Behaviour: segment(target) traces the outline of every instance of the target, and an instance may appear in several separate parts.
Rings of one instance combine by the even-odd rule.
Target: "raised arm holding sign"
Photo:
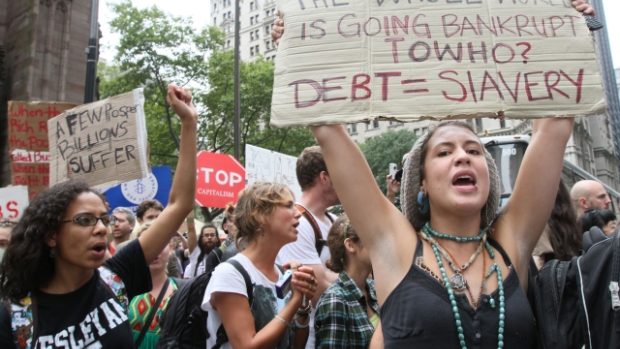
[[[384,348],[466,348],[474,346],[484,348],[537,348],[537,326],[527,299],[529,263],[532,251],[552,209],[563,164],[563,155],[574,124],[573,118],[557,117],[534,120],[532,140],[523,159],[511,199],[500,216],[496,214],[499,201],[499,178],[492,158],[468,124],[460,121],[444,121],[417,140],[405,162],[401,191],[402,213],[385,198],[360,150],[342,125],[313,126],[312,130],[322,149],[330,177],[342,204],[370,257],[375,277],[378,300],[382,304],[381,321]],[[527,63],[506,62],[502,71],[522,77],[508,84],[491,78],[467,81],[462,88],[454,81],[428,85],[424,98],[411,97],[382,100],[396,91],[404,92],[397,75],[376,75],[375,67],[392,72],[402,64],[389,61],[392,48],[378,49],[379,41],[365,40],[373,58],[372,65],[359,64],[356,59],[368,54],[351,54],[343,58],[336,52],[353,52],[342,43],[322,46],[314,45],[309,33],[320,37],[321,28],[325,29],[324,40],[329,41],[330,21],[288,14],[285,21],[294,20],[299,26],[286,26],[285,37],[293,30],[307,29],[302,36],[282,43],[279,49],[285,57],[277,63],[282,74],[274,92],[274,114],[277,124],[340,123],[383,115],[414,118],[423,116],[446,117],[473,115],[482,116],[502,111],[507,116],[558,116],[553,111],[563,111],[568,115],[585,114],[602,108],[599,83],[589,69],[591,53],[585,54],[580,64],[565,63],[552,53],[553,43],[546,46],[532,40]],[[411,19],[420,13],[411,12],[408,29],[417,35],[414,30],[440,31],[448,38],[446,20],[460,18],[459,30],[473,32],[481,22],[473,22],[467,8],[474,6],[491,11],[499,6],[518,2],[497,0],[416,2],[416,6],[427,9],[450,3],[462,10],[441,14],[439,23],[423,16],[429,27],[412,26]],[[579,36],[583,23],[578,14],[564,8],[565,2],[520,2],[529,4],[528,18],[563,18],[573,24],[555,31],[549,38]],[[446,72],[453,78],[489,72],[487,67],[470,62],[457,70],[452,63],[435,60],[434,67],[406,70],[414,74]],[[322,71],[313,71],[309,60],[286,61],[286,56],[319,49],[331,50],[331,56],[342,61],[339,67],[325,65]],[[333,82],[346,82],[347,72],[369,67],[369,79],[355,80],[348,88],[334,88]],[[549,62],[536,66],[527,77],[520,65],[540,64],[534,53],[547,60],[558,59],[552,67]],[[407,2],[390,2],[385,0],[367,6],[386,6],[392,9],[411,5]],[[323,18],[344,18],[349,12],[335,8]],[[550,15],[543,10],[552,4],[568,14]],[[592,9],[582,0],[571,2],[579,10],[590,13]],[[316,2],[289,2],[287,7],[302,6],[308,11]],[[483,58],[484,52],[479,50],[473,55],[461,55],[461,61]],[[458,90],[472,100],[450,101]],[[523,18],[513,30],[524,35],[526,23]],[[502,42],[516,50],[518,42],[489,40],[495,46]],[[536,74],[543,74],[542,86],[529,79]],[[329,5],[347,7],[353,2],[335,1]],[[295,93],[303,101],[316,100],[305,105],[295,104]],[[290,119],[278,113],[289,107]],[[492,102],[479,98],[483,92],[486,97],[493,95]],[[291,42],[304,39],[306,48]],[[538,22],[533,30],[543,31],[542,22]],[[580,335],[586,331],[578,325],[574,330]],[[364,96],[360,92],[368,92],[366,100],[350,98]],[[419,58],[417,48],[408,57]],[[370,81],[379,77],[378,89]],[[500,70],[494,70],[491,76],[499,77]],[[363,20],[360,32],[368,28]],[[566,53],[567,60],[578,55]],[[304,111],[314,109],[314,117]],[[297,69],[306,64],[307,72]],[[333,80],[322,76],[343,77]],[[438,51],[432,48],[429,58]],[[342,99],[340,93],[351,93]]]

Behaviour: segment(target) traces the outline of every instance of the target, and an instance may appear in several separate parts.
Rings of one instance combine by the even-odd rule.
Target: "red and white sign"
[[[28,186],[7,186],[9,187],[0,188],[0,220],[8,220],[16,223],[21,217],[29,203],[28,194]]]
[[[239,193],[245,186],[245,168],[231,155],[201,151],[197,155],[197,178],[195,200],[198,205],[204,207],[225,208],[227,204],[236,203]]]

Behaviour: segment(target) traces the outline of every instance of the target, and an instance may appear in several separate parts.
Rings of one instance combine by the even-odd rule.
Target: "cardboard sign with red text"
[[[146,177],[149,172],[146,141],[147,137],[144,110],[144,96],[141,88],[133,91],[71,109],[48,121],[50,149],[50,181],[51,185],[73,178],[83,179],[93,186],[113,185],[132,180]]]
[[[47,121],[68,109],[75,107],[75,104],[60,102],[8,101],[8,134],[9,154],[11,162],[11,184],[16,185],[28,185],[29,197],[32,198],[49,186],[49,147],[47,127]]]
[[[277,6],[284,14],[285,30],[276,58],[271,123],[278,126],[366,121],[380,117],[406,121],[415,121],[423,118],[442,119],[447,118],[494,117],[525,118],[564,115],[578,116],[603,112],[606,106],[592,39],[582,15],[572,8],[570,0],[417,0],[413,1],[375,0],[280,1]]]
[[[0,220],[7,220],[12,222],[16,222],[20,219],[29,203],[28,192],[28,188],[25,186],[7,186],[9,187],[0,188]]]
[[[204,207],[225,208],[227,204],[236,203],[240,191],[245,188],[245,170],[241,164],[232,156],[225,154],[215,153],[204,151],[200,151],[197,155],[197,176],[195,200],[198,205]]]

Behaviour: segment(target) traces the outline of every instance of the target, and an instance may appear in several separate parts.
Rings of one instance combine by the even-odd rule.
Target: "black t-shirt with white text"
[[[56,295],[35,291],[32,295],[36,300],[38,322],[37,331],[38,339],[34,339],[32,348],[90,348],[134,348],[133,340],[126,309],[113,293],[109,286],[102,281],[98,269],[85,285],[74,291],[66,294]],[[105,262],[104,266],[119,276],[124,283],[128,300],[135,296],[149,291],[151,287],[150,273],[139,242],[135,240],[119,251],[116,255]],[[0,348],[15,348],[11,327],[11,317],[5,306],[0,308]]]

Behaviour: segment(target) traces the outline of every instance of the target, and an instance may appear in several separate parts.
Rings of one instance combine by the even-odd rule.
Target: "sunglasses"
[[[95,226],[99,220],[106,226],[114,225],[116,223],[116,219],[114,216],[106,214],[98,217],[93,214],[89,213],[83,213],[75,215],[71,220],[65,220],[61,222],[66,223],[71,222],[79,226],[87,227],[91,226]]]

